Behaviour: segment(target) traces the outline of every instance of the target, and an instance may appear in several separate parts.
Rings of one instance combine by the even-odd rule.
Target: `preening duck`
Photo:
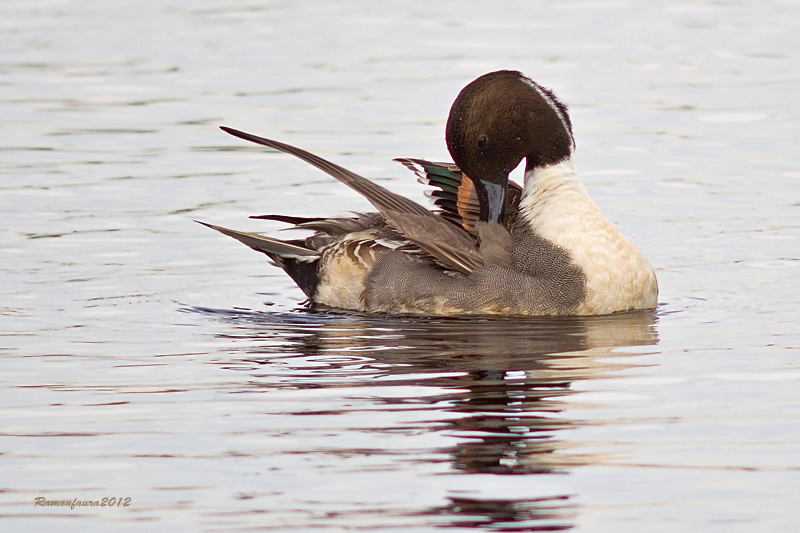
[[[568,110],[550,91],[516,71],[496,71],[477,78],[461,91],[450,110],[445,137],[454,164],[411,159],[397,159],[431,186],[436,209],[432,211],[338,165],[296,147],[222,126],[231,135],[296,156],[362,194],[378,211],[347,218],[307,218],[273,215],[252,217],[285,222],[314,233],[306,239],[284,240],[200,222],[265,254],[297,283],[312,305],[374,313],[432,315],[598,315],[630,310],[656,308],[658,289],[655,273],[646,258],[603,214],[587,194],[573,167],[574,140]],[[509,181],[509,173],[525,158],[524,186]]]

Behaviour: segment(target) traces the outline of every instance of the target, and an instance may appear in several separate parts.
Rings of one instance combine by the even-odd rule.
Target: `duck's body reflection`
[[[430,404],[448,414],[440,422],[429,426],[456,438],[457,444],[447,451],[454,469],[471,474],[517,475],[567,472],[578,465],[598,463],[602,458],[570,450],[562,435],[582,422],[565,414],[570,404],[563,401],[578,381],[599,378],[629,366],[619,358],[638,355],[632,351],[616,352],[616,348],[654,345],[658,342],[653,312],[639,312],[588,318],[548,319],[397,319],[328,314],[272,314],[193,309],[235,323],[235,331],[228,330],[222,335],[249,339],[242,360],[252,363],[253,373],[269,383],[263,366],[292,357],[322,359],[345,366],[357,356],[361,366],[372,365],[382,386],[409,385],[409,377],[418,377],[426,386],[438,388],[442,393],[433,396],[376,400],[389,403]],[[562,529],[571,528],[576,510],[570,494],[555,494],[543,499],[498,500],[472,499],[453,494],[450,505],[430,509],[431,515],[455,514],[453,525],[469,522],[470,517],[487,526],[487,521],[511,530]],[[292,387],[330,386],[330,373],[324,381],[307,374],[299,377]],[[362,383],[365,378],[362,372],[353,376]]]

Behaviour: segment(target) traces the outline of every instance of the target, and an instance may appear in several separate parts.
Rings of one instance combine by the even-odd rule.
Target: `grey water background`
[[[795,531],[800,520],[800,1],[428,2],[8,1],[0,5],[0,276],[0,530],[65,530],[275,531],[366,530]],[[460,89],[477,75],[501,68],[518,69],[552,89],[570,106],[583,181],[599,206],[651,258],[662,288],[658,312],[568,320],[400,319],[302,311],[302,294],[282,272],[245,247],[194,223],[193,219],[275,234],[280,224],[247,219],[250,214],[341,215],[369,207],[357,194],[291,157],[257,149],[216,129],[223,124],[299,145],[425,203],[424,189],[392,157],[448,158],[442,135],[449,106]],[[37,496],[52,500],[132,499],[127,507],[35,507]]]

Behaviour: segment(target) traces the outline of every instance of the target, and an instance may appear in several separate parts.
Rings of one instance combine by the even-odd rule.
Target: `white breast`
[[[525,174],[525,190],[520,205],[522,217],[538,235],[568,251],[574,263],[582,269],[586,277],[586,298],[575,314],[603,314],[632,309],[650,309],[656,307],[658,290],[654,271],[645,257],[602,213],[588,195],[576,174],[572,161],[568,159],[558,164],[536,169]]]

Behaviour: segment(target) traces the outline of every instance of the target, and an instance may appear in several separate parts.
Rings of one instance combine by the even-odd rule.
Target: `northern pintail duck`
[[[596,315],[656,307],[658,290],[655,272],[643,254],[604,216],[585,191],[573,165],[574,138],[567,109],[553,93],[516,71],[496,71],[477,78],[462,90],[452,106],[446,128],[446,143],[455,164],[431,162],[417,159],[397,159],[433,187],[434,211],[307,151],[223,126],[226,133],[296,156],[362,194],[378,211],[347,218],[305,218],[275,215],[252,217],[284,222],[315,233],[306,239],[284,240],[202,223],[263,253],[292,278],[314,305],[366,312],[429,315]],[[509,174],[525,158],[524,186],[509,181]]]

